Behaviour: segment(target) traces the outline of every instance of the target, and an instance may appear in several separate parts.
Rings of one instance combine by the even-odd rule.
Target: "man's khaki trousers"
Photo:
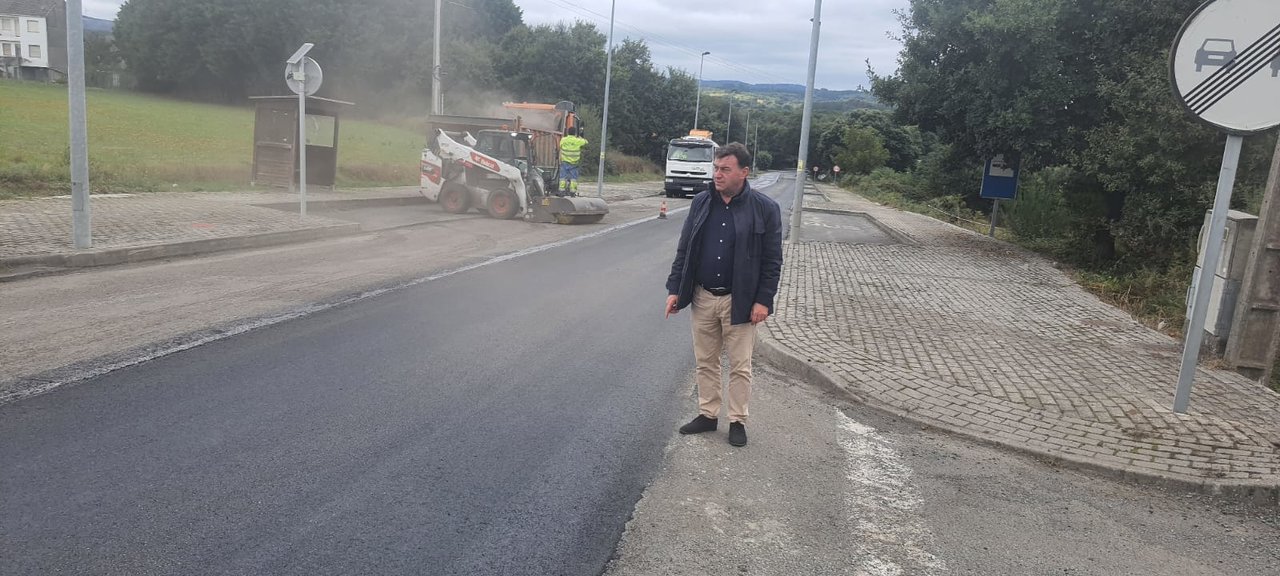
[[[709,418],[718,418],[722,403],[721,356],[723,350],[727,350],[730,370],[728,388],[728,414],[730,422],[746,422],[751,391],[752,367],[752,356],[755,338],[755,325],[748,323],[731,325],[731,295],[715,296],[701,287],[697,287],[692,305],[692,326],[700,413]]]

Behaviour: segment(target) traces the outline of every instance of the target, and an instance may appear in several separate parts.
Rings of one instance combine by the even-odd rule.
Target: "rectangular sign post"
[[[1000,200],[1011,200],[1016,198],[1019,181],[1020,169],[1020,157],[1016,154],[997,154],[987,161],[984,172],[980,197],[992,199],[993,205],[989,235],[994,238],[994,232],[996,227]]]

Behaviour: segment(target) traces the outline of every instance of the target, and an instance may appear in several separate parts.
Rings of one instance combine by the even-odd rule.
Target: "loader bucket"
[[[530,222],[569,224],[581,224],[599,222],[609,211],[607,205],[603,199],[594,197],[567,197],[546,196],[533,199],[531,209]]]

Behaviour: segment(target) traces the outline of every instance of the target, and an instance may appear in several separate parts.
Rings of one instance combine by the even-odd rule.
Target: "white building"
[[[66,65],[65,4],[63,0],[0,0],[0,77],[12,77],[34,80],[52,81],[65,77]]]

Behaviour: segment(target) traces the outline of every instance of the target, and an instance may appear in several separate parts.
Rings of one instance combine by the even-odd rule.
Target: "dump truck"
[[[509,219],[519,216],[527,221],[566,224],[599,222],[608,212],[607,204],[600,198],[559,195],[559,139],[568,131],[579,129],[572,102],[554,104],[506,103],[503,108],[512,112],[511,118],[433,115],[428,118],[428,142],[422,153],[420,191],[430,201],[438,202],[444,210],[453,213],[464,213],[473,208],[496,218]]]
[[[703,130],[691,130],[689,135],[670,140],[668,147],[664,185],[666,197],[691,196],[709,187],[713,177],[713,165],[714,155],[719,146],[711,137],[713,133]]]

